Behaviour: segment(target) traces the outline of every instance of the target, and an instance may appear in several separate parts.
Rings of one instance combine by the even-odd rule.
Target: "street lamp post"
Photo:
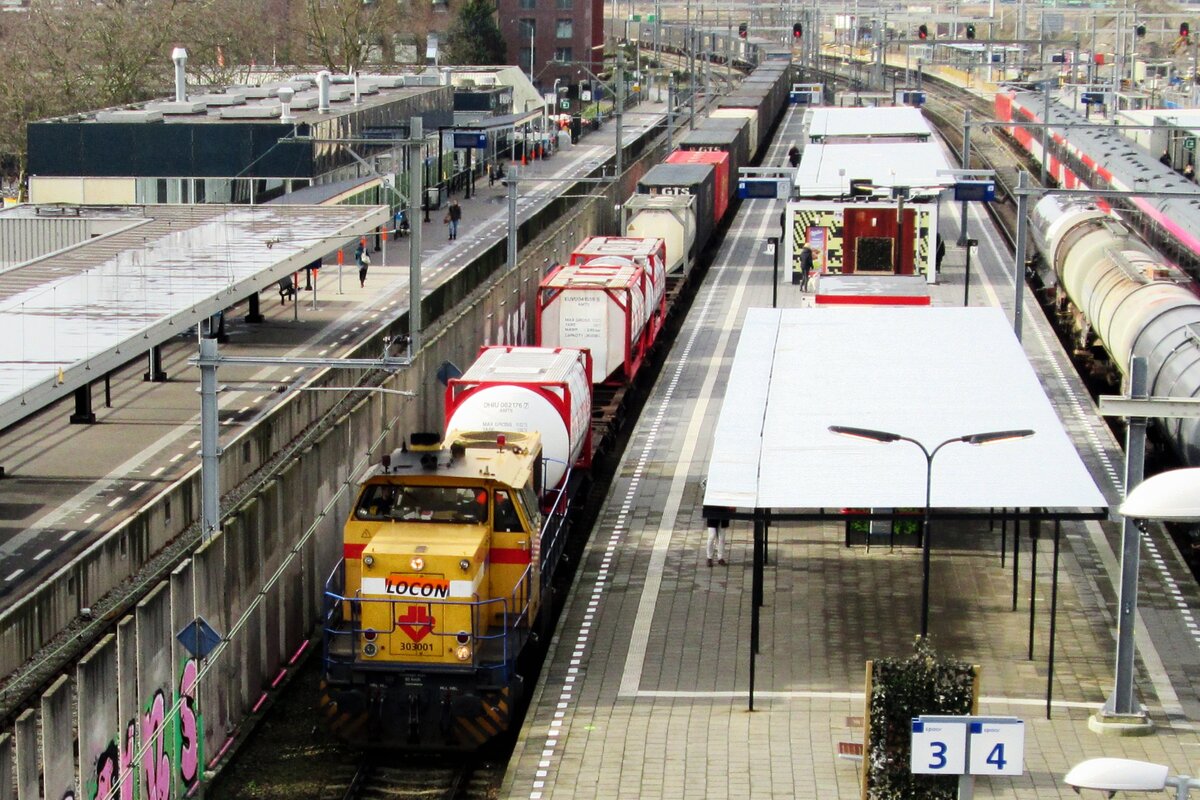
[[[920,626],[920,638],[926,638],[928,631],[930,569],[930,543],[929,528],[931,509],[932,460],[945,445],[959,442],[975,445],[979,445],[1029,437],[1035,434],[1034,430],[1024,429],[977,433],[953,437],[940,443],[931,450],[916,439],[895,433],[863,428],[835,425],[828,428],[833,433],[883,443],[902,441],[908,442],[918,447],[926,460],[926,479],[925,502],[921,538],[923,575]]]

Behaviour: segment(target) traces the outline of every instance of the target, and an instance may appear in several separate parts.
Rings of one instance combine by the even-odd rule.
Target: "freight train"
[[[1033,238],[1051,280],[1056,308],[1070,320],[1077,352],[1093,352],[1099,344],[1114,369],[1125,375],[1133,355],[1147,358],[1149,395],[1158,397],[1189,398],[1200,396],[1200,305],[1196,283],[1148,246],[1136,239],[1122,222],[1095,205],[1048,196],[1039,201],[1031,214]],[[1200,466],[1200,419],[1159,420],[1163,434],[1180,460],[1188,466]]]
[[[732,214],[735,171],[761,151],[785,104],[791,76],[789,64],[773,61],[757,72],[759,89],[728,109],[738,112],[719,124],[732,134],[679,151],[646,173],[623,210],[625,236],[585,238],[566,261],[542,278],[537,297],[537,346],[486,347],[463,375],[447,382],[444,435],[419,435],[366,472],[344,529],[343,558],[326,583],[323,616],[323,674],[321,707],[335,733],[356,745],[414,750],[476,750],[510,730],[533,658],[552,623],[552,588],[594,455],[616,434],[611,403],[596,404],[593,398],[625,390],[640,377],[679,292],[667,284],[690,281],[714,231]]]

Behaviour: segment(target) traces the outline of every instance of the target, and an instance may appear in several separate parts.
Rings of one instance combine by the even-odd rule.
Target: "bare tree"
[[[360,69],[368,61],[373,46],[377,46],[385,35],[390,37],[399,25],[397,0],[305,0],[307,30],[310,52],[313,60],[331,70],[349,73]]]

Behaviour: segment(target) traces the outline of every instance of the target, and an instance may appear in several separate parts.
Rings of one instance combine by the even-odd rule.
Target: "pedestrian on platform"
[[[1159,158],[1159,162],[1164,165],[1170,167],[1171,165],[1171,159],[1169,151],[1165,150]]]
[[[1193,164],[1189,162],[1184,168],[1183,175],[1187,180],[1191,181],[1195,181],[1195,173]]]
[[[942,237],[939,233],[936,237],[935,262],[935,270],[939,273],[946,253],[946,248]]]
[[[727,565],[726,556],[727,531],[729,526],[729,519],[710,518],[706,520],[707,526],[706,559],[708,567],[712,568],[715,555],[718,564],[723,566]]]
[[[799,254],[800,280],[800,287],[802,292],[807,292],[809,279],[813,266],[813,253],[811,248],[806,242],[802,247]]]
[[[797,146],[793,145],[788,152],[788,157],[791,167],[795,168],[799,166],[801,156],[801,152]]]
[[[365,282],[370,264],[370,257],[364,250],[359,257],[359,270],[360,288],[365,286]]]
[[[456,198],[451,203],[447,211],[446,220],[449,226],[449,240],[456,241],[459,223],[462,217],[462,210]]]

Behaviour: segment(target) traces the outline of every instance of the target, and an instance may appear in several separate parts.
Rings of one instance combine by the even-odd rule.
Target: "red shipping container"
[[[719,224],[724,217],[729,204],[730,192],[730,176],[729,172],[730,162],[729,153],[724,151],[682,151],[678,150],[673,152],[666,158],[665,163],[682,164],[710,164],[714,166],[715,177],[714,198],[714,224]]]

